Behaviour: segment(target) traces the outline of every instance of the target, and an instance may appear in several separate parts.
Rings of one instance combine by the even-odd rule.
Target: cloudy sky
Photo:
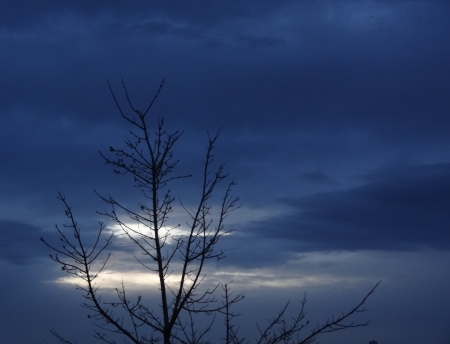
[[[310,320],[316,322],[350,308],[380,279],[382,284],[368,302],[370,312],[362,314],[357,320],[371,320],[370,327],[322,336],[321,344],[367,343],[374,338],[380,343],[450,343],[450,95],[450,4],[446,1],[379,0],[255,1],[3,1],[0,13],[0,267],[3,280],[0,313],[0,341],[7,343],[57,343],[48,331],[53,328],[80,343],[92,342],[92,327],[71,280],[47,257],[50,252],[38,238],[55,239],[55,225],[64,223],[64,207],[56,198],[58,191],[66,196],[85,232],[97,229],[98,211],[106,207],[92,190],[130,202],[140,201],[128,178],[116,176],[97,153],[122,143],[129,129],[117,111],[107,85],[108,79],[122,102],[121,78],[125,80],[135,107],[145,108],[164,77],[165,85],[150,114],[152,123],[163,117],[168,130],[185,130],[174,153],[180,158],[179,171],[194,174],[187,183],[177,183],[173,193],[189,205],[199,193],[200,170],[209,133],[222,129],[215,153],[238,184],[233,191],[242,199],[242,207],[230,217],[227,225],[237,231],[220,242],[228,256],[209,272],[210,281],[232,282],[235,290],[247,296],[241,304],[241,329],[250,340],[256,332],[255,322],[262,324],[291,298],[294,307],[306,291]],[[155,289],[151,278],[145,277],[119,237],[112,249],[114,259],[101,284],[106,295],[123,281],[152,298]],[[177,206],[173,215],[181,220],[184,215]]]

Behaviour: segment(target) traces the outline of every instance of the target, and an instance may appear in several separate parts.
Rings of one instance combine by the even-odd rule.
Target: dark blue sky
[[[221,243],[228,255],[213,278],[234,279],[235,287],[247,295],[245,325],[263,322],[287,300],[308,293],[311,316],[322,316],[350,307],[380,278],[383,283],[370,302],[371,327],[322,338],[321,343],[363,343],[376,338],[380,344],[399,342],[444,344],[449,342],[450,291],[450,4],[446,1],[337,1],[244,1],[237,2],[188,1],[63,1],[3,1],[0,13],[0,267],[5,280],[0,324],[1,342],[21,343],[54,341],[47,331],[54,327],[83,342],[91,333],[81,334],[78,325],[86,321],[80,296],[48,258],[49,250],[38,240],[41,235],[52,239],[55,224],[64,222],[63,209],[55,196],[62,191],[86,229],[96,229],[97,211],[105,207],[91,189],[132,202],[139,192],[129,188],[130,180],[112,174],[97,152],[120,144],[129,129],[119,115],[107,87],[107,78],[122,102],[121,79],[126,81],[133,103],[144,109],[164,77],[167,81],[150,115],[165,119],[168,130],[185,130],[175,153],[181,157],[179,172],[193,173],[192,181],[175,185],[185,204],[195,197],[208,133],[223,128],[217,146],[217,161],[223,161],[238,184],[235,190],[244,204],[228,221],[237,231]],[[126,263],[111,266],[111,272],[140,284],[143,280],[122,248],[113,248],[114,254]],[[114,286],[114,278],[104,278],[105,289]],[[269,298],[266,313],[259,300]],[[182,219],[183,212],[176,210],[175,219]]]

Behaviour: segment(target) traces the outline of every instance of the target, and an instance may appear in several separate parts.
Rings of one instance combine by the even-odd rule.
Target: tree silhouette
[[[195,206],[180,203],[187,216],[186,227],[171,224],[169,220],[175,200],[170,187],[174,180],[189,178],[191,175],[177,175],[173,173],[179,161],[173,157],[173,148],[183,134],[179,130],[171,133],[164,130],[164,120],[158,120],[156,129],[150,129],[148,115],[164,84],[164,79],[147,108],[142,112],[133,106],[124,82],[122,82],[130,113],[126,114],[108,83],[114,101],[123,119],[134,127],[122,148],[109,147],[109,154],[100,153],[106,164],[112,166],[116,174],[132,176],[135,187],[141,190],[143,200],[134,209],[110,196],[97,195],[110,207],[109,211],[99,213],[116,225],[140,253],[134,256],[137,262],[158,278],[160,300],[157,308],[150,308],[142,296],[130,297],[126,291],[126,281],[116,289],[116,301],[108,302],[102,300],[98,278],[106,266],[111,255],[107,251],[117,233],[109,233],[105,224],[99,223],[98,233],[90,248],[85,241],[72,209],[63,195],[59,193],[58,197],[63,204],[68,221],[62,228],[56,226],[62,244],[58,246],[40,239],[56,253],[49,257],[61,266],[62,270],[80,280],[76,288],[82,291],[84,299],[82,306],[88,310],[88,317],[95,323],[94,338],[105,343],[171,343],[193,344],[210,343],[209,335],[216,316],[224,316],[224,336],[221,341],[226,344],[239,344],[249,342],[239,336],[239,329],[233,322],[238,315],[230,309],[244,297],[236,294],[230,290],[230,283],[218,284],[211,288],[204,287],[205,267],[210,259],[219,260],[224,258],[224,251],[216,247],[222,236],[232,233],[233,229],[226,228],[224,222],[229,213],[239,208],[239,198],[231,195],[235,182],[230,180],[223,163],[214,168],[214,148],[220,133],[208,137],[198,200]],[[277,315],[270,319],[267,327],[259,328],[258,344],[292,343],[314,343],[318,334],[368,325],[368,322],[356,322],[348,320],[356,314],[365,311],[365,302],[379,284],[378,282],[361,301],[349,311],[312,327],[306,319],[306,297],[302,300],[296,316],[290,319],[286,317],[287,304]],[[73,343],[52,329],[53,334],[63,343]],[[299,331],[311,326],[310,332],[301,339]],[[167,282],[169,277],[178,279],[175,287]],[[225,186],[219,198],[215,198],[221,184]],[[204,326],[197,326],[199,317]],[[205,317],[211,319],[205,323]]]

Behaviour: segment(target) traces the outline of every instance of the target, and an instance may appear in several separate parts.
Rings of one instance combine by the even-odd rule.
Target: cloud
[[[314,250],[356,250],[362,249],[389,250],[393,249],[402,250],[419,249],[425,247],[450,250],[450,236],[448,228],[450,217],[448,210],[450,206],[450,164],[434,164],[436,165],[409,166],[380,170],[366,174],[362,185],[344,190],[332,191],[305,197],[284,199],[279,201],[293,211],[289,214],[264,221],[253,222],[248,230],[252,233],[267,237],[297,241],[299,249]]]
[[[0,258],[11,263],[23,265],[43,256],[45,251],[48,251],[39,239],[43,232],[41,228],[32,225],[14,221],[0,220]]]
[[[307,172],[302,174],[301,177],[303,180],[318,184],[328,184],[332,183],[330,176],[325,173],[321,171],[314,171],[312,172]]]
[[[213,281],[235,280],[236,286],[249,290],[242,324],[273,314],[260,306],[298,293],[297,287],[307,288],[315,309],[320,313],[336,302],[350,305],[362,290],[351,282],[384,280],[375,300],[370,330],[379,342],[417,340],[438,342],[443,329],[449,328],[444,300],[448,292],[449,218],[449,152],[450,46],[448,42],[450,3],[443,1],[378,0],[256,1],[223,2],[155,1],[43,1],[12,0],[0,10],[1,113],[0,138],[0,268],[9,281],[5,286],[2,341],[11,342],[47,341],[48,329],[54,327],[79,342],[90,342],[92,334],[72,316],[78,311],[81,319],[88,321],[76,295],[68,294],[64,283],[39,283],[68,276],[47,257],[52,251],[39,241],[40,236],[58,246],[54,223],[65,223],[63,208],[55,196],[59,190],[66,195],[89,245],[101,219],[95,211],[108,209],[91,189],[132,206],[141,196],[128,177],[114,175],[97,154],[122,143],[128,129],[116,109],[105,81],[109,79],[122,106],[127,104],[119,81],[124,78],[134,105],[145,108],[164,76],[167,82],[150,116],[152,128],[158,116],[165,118],[168,130],[186,130],[174,154],[182,159],[176,174],[194,173],[194,178],[173,183],[173,195],[189,205],[198,196],[207,130],[223,129],[216,151],[218,164],[223,161],[239,185],[234,190],[243,200],[245,205],[226,220],[237,232],[223,237],[217,248],[225,249],[227,258],[205,270]],[[138,289],[143,277],[134,268],[136,248],[120,236],[110,248],[113,254],[105,278],[120,284],[121,273]],[[367,342],[367,333],[362,330],[332,338],[333,343]],[[183,224],[182,213],[173,213],[170,219]],[[283,285],[283,292],[270,292]],[[22,331],[24,322],[31,331]]]

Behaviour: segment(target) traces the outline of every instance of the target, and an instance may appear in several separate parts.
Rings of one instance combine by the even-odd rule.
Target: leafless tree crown
[[[84,299],[82,306],[88,310],[88,317],[95,323],[94,337],[104,343],[155,343],[207,344],[216,315],[224,316],[224,334],[221,341],[226,344],[240,344],[249,342],[239,336],[239,329],[234,320],[239,316],[230,309],[244,297],[231,291],[229,283],[219,284],[211,288],[201,286],[205,276],[205,265],[209,259],[221,260],[225,253],[217,247],[220,238],[234,230],[225,228],[224,222],[230,212],[238,208],[239,198],[231,195],[234,181],[229,181],[223,163],[214,169],[214,147],[219,135],[209,136],[202,171],[202,181],[195,206],[180,203],[189,218],[180,234],[174,234],[174,229],[180,229],[181,224],[173,225],[168,222],[175,200],[169,187],[174,180],[187,178],[191,175],[175,175],[174,171],[178,163],[173,154],[173,148],[183,133],[179,131],[170,133],[165,130],[163,120],[158,120],[156,129],[151,128],[147,117],[164,84],[164,79],[148,106],[143,112],[135,108],[130,99],[126,86],[122,81],[130,115],[123,109],[109,84],[110,91],[121,115],[133,128],[126,139],[124,148],[109,147],[109,155],[100,153],[106,164],[112,166],[116,174],[131,175],[135,186],[142,191],[143,201],[134,209],[110,196],[98,195],[111,209],[100,213],[115,225],[137,248],[136,260],[159,280],[159,308],[151,308],[142,296],[130,297],[126,291],[126,281],[116,289],[116,301],[102,301],[98,279],[112,254],[107,251],[117,233],[107,231],[104,223],[99,223],[98,232],[92,246],[88,247],[70,206],[62,194],[57,194],[65,208],[65,214],[69,221],[61,228],[56,226],[61,242],[60,246],[41,240],[55,252],[50,258],[61,265],[62,270],[83,281],[75,287],[82,291]],[[312,326],[305,319],[306,297],[301,302],[296,317],[286,320],[287,305],[260,330],[256,344],[294,343],[299,344],[314,343],[318,334],[368,325],[367,321],[359,324],[349,320],[350,316],[365,311],[365,302],[379,284],[378,282],[357,306],[339,316],[329,318],[326,322]],[[221,184],[225,186],[219,202],[215,202],[214,196]],[[51,331],[61,343],[72,343],[57,332]],[[211,319],[200,327],[196,321],[198,316]],[[310,333],[301,339],[299,332],[310,325]],[[178,278],[176,285],[167,283],[169,276]]]

